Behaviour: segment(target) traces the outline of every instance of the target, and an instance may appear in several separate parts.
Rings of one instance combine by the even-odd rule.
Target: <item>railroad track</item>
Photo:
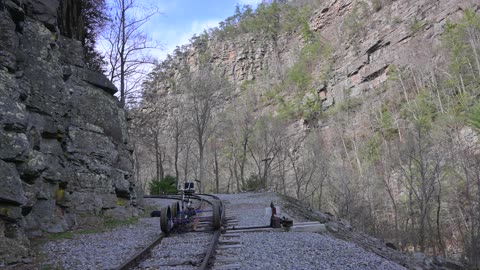
[[[232,270],[241,269],[242,259],[244,259],[238,256],[241,255],[238,251],[242,248],[242,244],[240,240],[240,234],[226,230],[223,230],[213,257],[211,265],[211,269],[216,270]],[[237,215],[228,205],[225,205],[225,228],[233,227],[238,224]]]
[[[131,258],[126,261],[116,269],[122,270],[127,269],[180,269],[209,269],[213,255],[214,255],[220,238],[222,225],[224,225],[225,217],[223,202],[216,196],[205,194],[194,195],[188,196],[188,201],[193,203],[188,205],[188,210],[185,204],[185,197],[181,195],[171,195],[145,196],[145,198],[164,199],[174,200],[177,201],[161,209],[160,224],[161,234],[143,249],[139,251]]]

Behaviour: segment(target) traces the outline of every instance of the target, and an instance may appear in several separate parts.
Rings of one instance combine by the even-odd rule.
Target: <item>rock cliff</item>
[[[0,266],[16,262],[28,256],[28,237],[38,236],[44,233],[58,233],[82,224],[100,222],[102,216],[118,216],[133,215],[136,198],[131,151],[129,146],[125,113],[114,96],[116,89],[104,76],[86,69],[81,42],[61,36],[56,23],[61,20],[62,12],[58,12],[59,0],[40,1],[36,0],[1,0],[0,5],[0,214]],[[69,9],[63,5],[63,13]]]
[[[198,176],[200,168],[189,155],[197,150],[188,134],[176,137],[181,117],[190,113],[186,96],[195,96],[182,88],[184,71],[191,72],[211,64],[233,83],[236,90],[216,109],[217,131],[209,142],[207,190],[236,191],[268,187],[297,198],[352,221],[355,226],[388,241],[396,241],[405,249],[425,248],[425,221],[436,222],[443,232],[429,232],[431,239],[443,238],[429,247],[444,249],[453,257],[468,250],[468,243],[445,247],[464,230],[451,224],[449,220],[473,220],[468,217],[450,217],[434,210],[413,210],[412,205],[433,205],[432,197],[416,199],[411,195],[416,191],[405,169],[419,143],[427,145],[430,152],[417,154],[438,164],[424,167],[449,170],[448,166],[468,156],[469,161],[478,155],[478,147],[479,110],[478,99],[478,80],[462,81],[464,77],[478,78],[478,68],[472,63],[478,63],[478,39],[466,45],[469,35],[478,37],[478,18],[480,3],[474,0],[389,0],[336,0],[318,1],[271,1],[264,5],[262,12],[237,9],[234,15],[221,23],[219,27],[192,39],[191,44],[179,49],[156,69],[151,84],[144,89],[146,94],[139,114],[151,115],[158,112],[158,129],[164,133],[165,171],[172,174],[178,158],[182,171],[176,173],[183,179]],[[438,209],[452,207],[451,201],[463,201],[452,192],[444,193],[445,187],[438,188],[435,183],[416,178],[438,198]],[[154,165],[151,157],[143,157],[141,179],[151,180]],[[455,177],[436,181],[454,190],[461,185]],[[424,225],[399,228],[400,219],[407,224],[421,220]],[[428,138],[419,135],[415,128],[428,130]],[[456,153],[452,155],[451,137],[455,141]],[[471,95],[464,104],[462,97],[466,92]],[[461,28],[476,29],[474,34]],[[425,213],[421,218],[415,211]],[[146,142],[144,148],[153,147]],[[471,257],[478,258],[478,252]]]
[[[331,104],[344,98],[345,90],[349,90],[348,96],[356,96],[373,89],[386,81],[389,68],[393,66],[399,67],[406,66],[425,67],[446,60],[439,52],[441,45],[440,37],[447,21],[457,21],[468,7],[477,11],[480,7],[477,1],[468,0],[454,1],[447,0],[433,1],[393,1],[389,4],[385,4],[363,24],[355,27],[356,33],[336,43],[339,31],[349,31],[338,27],[355,11],[355,1],[349,0],[332,0],[326,2],[324,7],[314,12],[310,20],[310,28],[322,34],[325,39],[335,43],[336,49],[336,63],[334,69],[334,78],[328,82],[326,93],[327,103]]]
[[[326,108],[344,99],[346,95],[354,97],[369,91],[386,81],[389,67],[398,66],[426,66],[446,59],[438,52],[441,48],[440,36],[443,32],[445,24],[449,21],[457,21],[466,9],[480,10],[480,4],[474,0],[462,0],[458,1],[446,0],[432,1],[428,0],[414,1],[407,0],[382,2],[376,11],[369,1],[339,0],[331,0],[323,2],[318,9],[311,11],[309,18],[309,28],[321,35],[323,41],[333,48],[332,58],[334,63],[327,63],[328,59],[322,58],[314,64],[318,66],[331,65],[330,77],[320,76],[317,82],[313,83]],[[170,77],[174,79],[179,77],[178,72],[184,67],[197,67],[203,50],[198,47],[205,44],[209,52],[208,59],[214,66],[221,68],[229,79],[239,87],[243,82],[254,81],[266,71],[274,69],[276,64],[290,67],[295,63],[298,53],[305,43],[299,30],[279,35],[275,46],[266,38],[247,34],[225,39],[212,38],[204,42],[192,43],[189,49],[182,53],[177,54],[173,61]],[[344,24],[350,17],[361,16],[363,21],[352,26]],[[365,3],[368,14],[353,14],[363,12],[358,10],[357,2]],[[166,80],[163,89],[170,90],[170,81]]]

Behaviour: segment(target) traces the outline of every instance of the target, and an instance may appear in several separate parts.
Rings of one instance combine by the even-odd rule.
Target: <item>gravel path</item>
[[[398,270],[406,268],[387,260],[352,243],[334,238],[327,234],[291,232],[250,232],[240,234],[239,240],[242,246],[236,254],[231,254],[241,262],[241,269],[333,269],[337,270],[350,269],[378,269],[386,270],[391,269]],[[219,195],[220,198],[226,202],[227,212],[236,213],[239,226],[269,225],[269,216],[265,215],[265,207],[269,207],[271,201],[282,208],[285,202],[274,193],[245,193],[247,194]],[[295,215],[280,212],[280,216],[290,217]]]
[[[269,232],[262,233],[243,233],[240,238],[243,246],[240,252],[244,259],[242,263],[242,269],[321,269],[327,270],[360,269],[381,269],[385,270],[390,269],[394,270],[405,269],[397,264],[386,260],[355,245],[347,242],[316,233]]]
[[[42,260],[39,264],[44,267],[74,270],[99,269],[110,269],[117,266],[153,241],[161,233],[159,223],[159,217],[154,218],[142,218],[135,224],[122,226],[106,232],[86,234],[77,234],[72,239],[54,240],[48,242],[38,247],[38,252]],[[170,204],[177,200],[171,200],[145,199],[145,204],[155,209],[159,209]]]
[[[355,244],[334,238],[327,234],[283,232],[253,232],[249,233],[240,233],[241,248],[223,251],[228,255],[238,259],[242,266],[241,269],[391,269],[406,269],[398,265],[364,249]],[[158,218],[141,218],[138,223],[117,228],[111,231],[92,234],[79,234],[70,239],[50,241],[38,247],[42,259],[41,267],[48,266],[52,269],[111,269],[131,256],[141,248],[150,243],[160,232]],[[211,238],[211,233],[195,233],[185,233],[165,238],[160,245],[151,252],[156,262],[150,260],[144,261],[140,268],[145,269],[192,269],[197,266]],[[238,221],[238,226],[260,226],[269,224],[269,216],[265,214],[265,208],[269,207],[271,202],[280,207],[280,216],[292,217],[294,213],[287,213],[283,212],[285,201],[274,193],[243,193],[245,194],[217,195],[225,202],[227,209],[227,215],[235,215]],[[153,205],[157,209],[170,203],[166,200],[146,199],[146,204]],[[169,264],[177,266],[168,267]]]
[[[174,235],[171,237],[164,238],[160,244],[152,250],[152,255],[135,269],[160,269],[164,270],[175,269],[196,269],[200,266],[212,237],[212,233],[204,233],[193,232],[189,233],[186,233]]]
[[[123,226],[107,232],[77,235],[72,239],[51,241],[41,246],[40,251],[45,258],[42,264],[50,267],[64,269],[109,269],[117,266],[127,258],[129,258],[143,247],[148,244],[160,234],[159,223],[158,218],[144,218],[134,225]]]

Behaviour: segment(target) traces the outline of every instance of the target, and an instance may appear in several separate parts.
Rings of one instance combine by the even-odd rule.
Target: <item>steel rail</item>
[[[197,269],[201,270],[205,270],[208,269],[209,263],[213,256],[215,250],[220,238],[221,232],[220,228],[219,230],[218,228],[214,233],[214,235],[212,241],[209,246],[209,247],[200,267]]]
[[[113,269],[118,270],[127,270],[137,266],[141,261],[145,259],[153,248],[158,245],[165,236],[163,233],[153,241],[146,247],[140,251],[138,252],[128,260],[118,267]]]
[[[221,233],[222,233],[222,226],[219,226],[221,227],[216,230],[215,229],[214,235],[209,247],[200,267],[199,266],[199,270],[204,270],[208,269],[209,265],[210,262],[213,257],[214,253],[219,241]],[[197,194],[200,196],[205,196],[210,197],[219,202],[221,211],[220,222],[220,224],[224,224],[225,216],[224,206],[222,200],[218,197],[214,195],[208,194]],[[212,206],[213,208],[213,202],[212,204],[211,202]]]
[[[119,266],[113,269],[118,270],[125,270],[130,269],[135,267],[148,256],[153,248],[159,244],[166,235],[162,233],[147,246],[138,252],[125,262]],[[205,256],[199,269],[203,270],[208,268],[209,263],[212,257],[219,240],[221,233],[221,229],[217,229],[214,233],[213,239],[209,246]],[[189,196],[191,199],[200,200],[199,206],[202,202],[206,202],[214,207],[214,202],[203,198],[200,196],[205,196],[212,197],[212,199],[217,200],[220,204],[222,214],[221,217],[221,224],[223,224],[225,214],[223,210],[223,202],[216,196],[208,194],[197,194]],[[147,195],[143,198],[164,199],[183,200],[181,195],[172,194],[170,195]]]

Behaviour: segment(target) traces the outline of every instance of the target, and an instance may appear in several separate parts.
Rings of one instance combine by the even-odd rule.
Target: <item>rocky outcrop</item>
[[[17,262],[28,255],[28,236],[38,236],[45,232],[54,233],[63,231],[88,222],[99,222],[104,215],[122,216],[133,213],[132,207],[136,202],[135,185],[132,172],[133,166],[128,139],[125,113],[114,96],[116,89],[103,75],[85,69],[81,42],[63,37],[59,33],[57,25],[57,10],[60,0],[2,0],[0,4],[0,219],[0,266]]]
[[[316,88],[324,110],[348,97],[358,96],[377,87],[387,80],[388,73],[393,67],[416,66],[427,67],[446,59],[438,52],[441,48],[441,35],[447,22],[459,20],[466,8],[479,10],[480,6],[476,0],[462,0],[458,1],[446,0],[433,1],[427,0],[416,1],[404,0],[381,1],[374,7],[372,1],[336,0],[329,0],[313,11],[309,19],[310,30],[319,33],[323,42],[333,47],[331,59],[320,59],[316,65],[320,70],[324,66],[331,66],[330,76],[320,76],[316,70],[312,76],[326,81],[316,81],[311,84]],[[205,42],[192,43],[189,49],[175,57],[172,62],[170,79],[163,81],[160,91],[169,92],[171,82],[179,77],[178,72],[186,67],[195,69],[199,64],[199,59],[206,56],[199,53],[206,48],[199,48],[199,44],[206,47],[210,53],[208,61],[218,68],[239,88],[244,82],[256,80],[269,70],[271,75],[276,73],[271,71],[279,66],[284,70],[294,64],[304,43],[300,31],[281,34],[278,38],[275,48],[270,40],[251,34],[243,34],[234,37],[220,38],[214,36]],[[360,19],[348,26],[345,21],[352,20],[352,17]],[[168,101],[161,105],[168,106]]]
[[[457,1],[447,0],[431,1],[427,0],[417,1],[404,0],[400,1],[382,2],[376,7],[368,6],[369,1],[363,14],[358,14],[362,21],[352,25],[345,25],[346,18],[350,16],[355,12],[360,13],[358,1],[346,0],[330,0],[325,3],[322,8],[316,10],[310,20],[310,28],[319,33],[328,41],[335,44],[335,60],[334,77],[328,83],[324,105],[330,106],[348,96],[357,96],[378,86],[387,80],[387,74],[390,67],[417,66],[426,69],[434,64],[446,60],[438,52],[441,47],[440,35],[443,33],[445,24],[449,21],[457,21],[462,15],[464,10],[468,8],[476,10],[480,10],[480,4],[474,0],[463,0]],[[337,42],[340,34],[342,43]]]

